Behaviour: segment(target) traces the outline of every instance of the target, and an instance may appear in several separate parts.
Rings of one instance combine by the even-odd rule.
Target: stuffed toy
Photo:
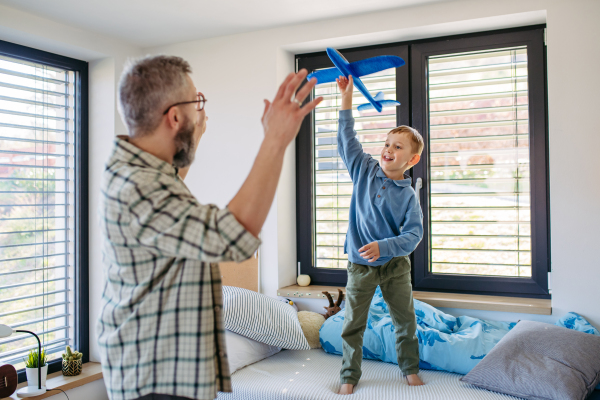
[[[325,321],[325,317],[321,314],[315,312],[307,311],[298,311],[298,317],[302,330],[312,350],[313,349],[320,348],[321,346],[319,338],[319,331],[322,325]]]
[[[332,316],[341,311],[341,304],[344,298],[344,293],[340,290],[342,289],[338,289],[338,298],[335,304],[334,303],[332,298],[330,294],[326,291],[322,292],[328,298],[329,302],[329,307],[324,307],[327,311],[325,315],[324,314],[325,319],[327,319]]]
[[[338,289],[338,301],[334,304],[331,295],[327,292],[322,292],[329,298],[330,307],[323,307],[328,311],[325,315],[309,311],[299,311],[298,314],[298,318],[303,332],[309,344],[312,349],[321,348],[319,337],[319,331],[326,319],[335,314],[341,310],[340,306],[342,301],[343,301],[344,295],[341,290]],[[298,308],[294,301],[288,298],[278,297],[279,300],[290,305],[298,312]]]
[[[290,305],[291,306],[297,311],[298,311],[298,308],[294,301],[288,298],[279,297],[278,300],[279,300],[285,303]]]

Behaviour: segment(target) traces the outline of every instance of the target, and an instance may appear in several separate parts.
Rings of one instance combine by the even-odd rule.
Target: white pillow
[[[226,329],[225,334],[226,345],[229,363],[230,371],[232,373],[246,366],[271,356],[281,351],[281,348],[264,344],[237,334]]]
[[[249,290],[230,286],[223,286],[223,312],[224,324],[226,329],[265,344],[292,350],[309,350],[310,346],[304,335],[295,309],[289,305],[278,300]]]

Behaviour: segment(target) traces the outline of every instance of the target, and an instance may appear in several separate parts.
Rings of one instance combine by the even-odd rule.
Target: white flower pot
[[[26,374],[27,378],[28,386],[33,386],[37,388],[38,386],[38,368],[26,368]],[[44,387],[46,386],[46,382],[48,365],[46,364],[45,366],[41,367],[41,386]]]

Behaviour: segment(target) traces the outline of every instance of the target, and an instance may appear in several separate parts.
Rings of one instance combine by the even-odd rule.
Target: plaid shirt
[[[226,353],[222,313],[222,291],[218,261],[241,261],[250,257],[258,248],[260,241],[247,231],[226,208],[222,210],[213,205],[200,205],[178,176],[176,168],[117,137],[114,151],[104,171],[100,211],[103,240],[104,271],[106,280],[97,332],[104,378],[110,400],[134,399],[150,393],[166,394],[197,399],[215,399],[218,391],[231,392],[230,372]]]

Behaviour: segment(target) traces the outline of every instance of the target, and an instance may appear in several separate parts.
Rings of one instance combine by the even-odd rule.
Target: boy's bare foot
[[[353,394],[353,391],[354,385],[350,384],[342,384],[340,390],[338,394],[342,395],[346,395]]]
[[[424,385],[424,383],[417,374],[410,374],[412,375],[407,375],[406,377],[410,386],[417,386]]]

